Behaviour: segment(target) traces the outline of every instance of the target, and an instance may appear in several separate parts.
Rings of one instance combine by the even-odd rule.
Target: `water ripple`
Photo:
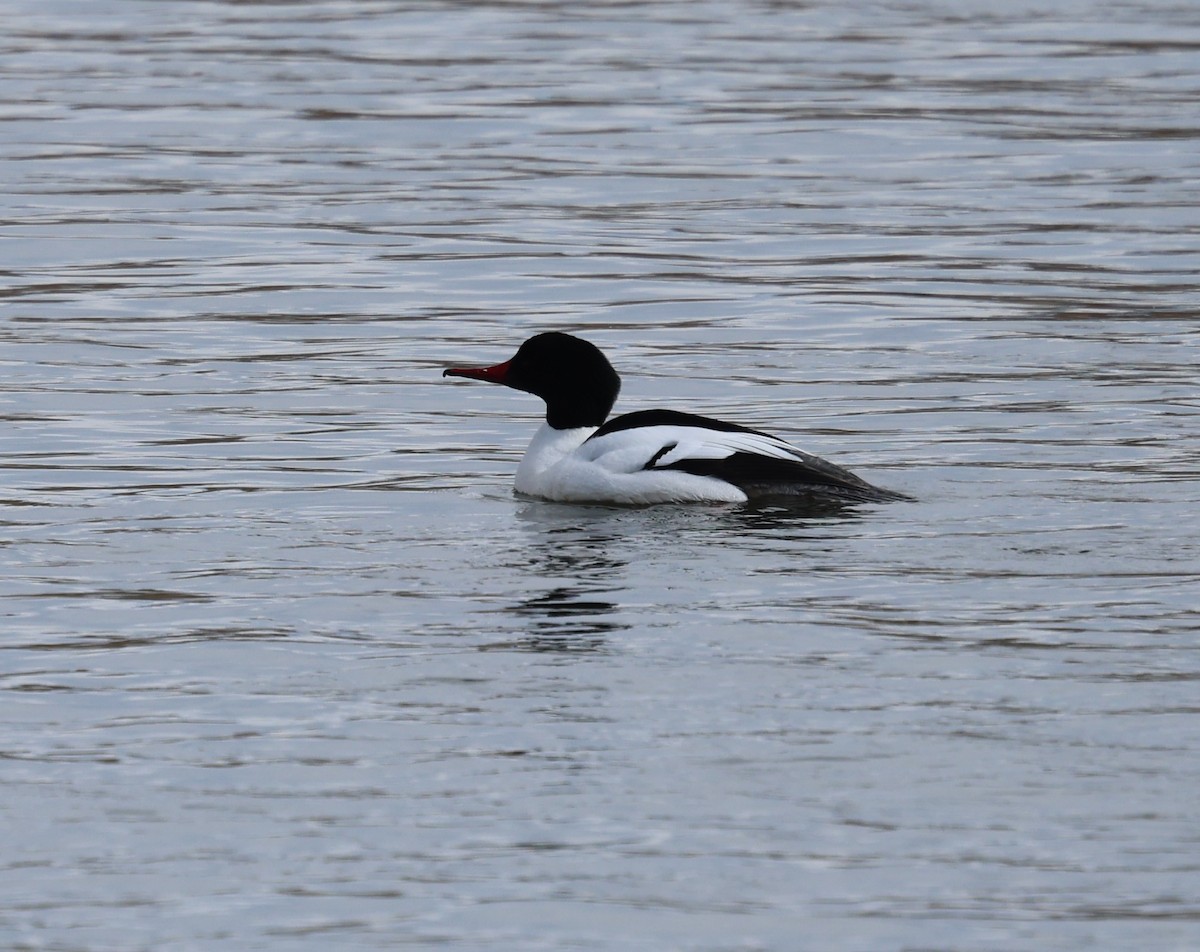
[[[1196,193],[1197,10],[1169,0],[1110,7],[812,3],[422,4],[106,3],[102,17],[65,0],[5,5],[0,201],[0,469],[6,850],[1,915],[13,946],[327,948],[331,934],[358,947],[540,948],[1109,947],[1195,947],[1195,649],[1197,573]],[[510,479],[540,409],[528,395],[442,381],[446,364],[503,359],[534,330],[571,328],[605,347],[624,376],[621,409],[680,405],[778,432],[921,500],[902,506],[830,513],[773,507],[626,510],[514,500]]]

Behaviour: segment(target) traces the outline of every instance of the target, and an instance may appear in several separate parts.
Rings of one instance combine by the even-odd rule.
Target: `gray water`
[[[1194,949],[1200,947],[1200,464],[1197,345],[1200,340],[1200,7],[1192,3],[475,3],[0,1],[0,296],[0,560],[0,941],[9,949],[900,950]],[[825,513],[761,506],[627,509],[550,504],[514,497],[510,479],[541,409],[531,396],[439,376],[444,365],[503,361],[530,334],[556,327],[599,343],[625,376],[620,410],[673,405],[767,429],[919,501]]]

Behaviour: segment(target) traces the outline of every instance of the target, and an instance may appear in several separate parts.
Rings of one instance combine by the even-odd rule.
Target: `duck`
[[[601,350],[589,341],[554,330],[527,339],[509,360],[486,367],[446,367],[442,375],[494,383],[542,398],[547,412],[516,470],[514,485],[517,494],[556,502],[643,505],[673,503],[741,503],[773,497],[799,497],[848,504],[884,502],[911,498],[871,484],[848,470],[802,450],[780,438],[760,430],[680,410],[647,409],[608,418],[621,390],[621,379]]]

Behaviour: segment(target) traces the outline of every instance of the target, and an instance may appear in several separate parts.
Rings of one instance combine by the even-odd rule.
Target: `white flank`
[[[702,428],[664,425],[619,430],[588,442],[588,438],[596,429],[588,427],[559,431],[544,423],[535,435],[516,472],[515,489],[522,494],[558,501],[640,504],[693,501],[744,502],[747,497],[738,487],[719,479],[664,469],[645,469],[647,462],[670,446],[656,462],[664,466],[689,458],[720,459],[739,451],[785,459],[796,459],[796,455],[784,442],[748,433],[713,431]]]

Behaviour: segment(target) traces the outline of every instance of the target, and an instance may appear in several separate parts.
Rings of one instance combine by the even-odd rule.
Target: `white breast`
[[[520,493],[557,501],[639,504],[684,501],[744,502],[747,497],[739,488],[721,480],[672,470],[645,469],[647,462],[668,447],[660,458],[664,462],[694,455],[711,459],[729,456],[740,448],[703,435],[744,437],[748,434],[723,434],[692,427],[654,426],[617,431],[593,440],[587,440],[596,428],[556,430],[544,423],[535,435],[517,470],[515,488]]]

